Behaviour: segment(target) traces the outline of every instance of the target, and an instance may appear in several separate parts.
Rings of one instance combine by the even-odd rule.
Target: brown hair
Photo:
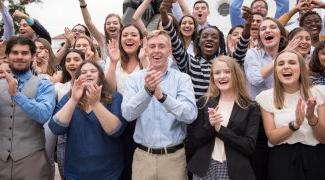
[[[121,17],[117,14],[113,13],[111,13],[107,15],[104,22],[104,31],[106,43],[108,43],[111,38],[109,34],[106,30],[106,23],[109,18],[114,17],[118,18],[119,24],[120,24],[120,28],[121,30],[123,26]]]
[[[278,27],[280,31],[280,40],[279,45],[278,52],[280,52],[286,48],[287,44],[287,33],[285,29],[281,23],[275,19],[273,18],[267,17],[261,22],[268,20],[269,20],[275,23]],[[264,47],[261,41],[260,37],[259,33],[260,35],[260,27],[258,30],[258,37],[259,37],[258,39],[259,47]]]
[[[249,94],[247,88],[246,81],[244,73],[239,65],[235,59],[231,57],[222,55],[214,59],[211,68],[209,85],[207,93],[205,94],[205,98],[206,100],[203,106],[198,108],[204,108],[204,107],[212,97],[215,97],[220,96],[220,92],[215,83],[214,77],[213,74],[213,68],[217,62],[222,62],[226,63],[229,68],[231,72],[232,84],[232,88],[234,91],[236,96],[236,100],[235,101],[237,105],[243,108],[245,108],[249,106],[252,102],[250,99]]]
[[[76,38],[73,48],[76,48],[76,44],[79,39],[86,39],[88,42],[90,46],[91,50],[94,54],[94,57],[90,60],[96,61],[100,60],[99,54],[91,38],[85,35],[83,35],[79,36],[78,38]]]
[[[292,53],[296,55],[297,56],[300,68],[300,75],[299,79],[300,87],[300,93],[305,101],[309,98],[309,85],[308,72],[304,59],[300,53],[294,50],[286,50],[281,52],[277,55],[277,56],[274,61],[274,68],[273,72],[274,80],[274,87],[273,91],[274,97],[274,104],[277,109],[282,109],[284,106],[284,88],[278,77],[276,69],[277,62],[279,58],[278,58],[281,54],[288,53]]]
[[[39,42],[45,47],[49,54],[49,57],[47,69],[46,73],[51,76],[56,72],[55,65],[56,60],[56,56],[55,56],[50,43],[45,39],[43,38],[38,38],[34,41],[37,42]]]
[[[104,73],[101,67],[96,62],[89,60],[85,61],[83,61],[76,71],[75,77],[72,81],[71,83],[73,86],[74,81],[80,77],[81,73],[81,69],[84,65],[89,63],[90,64],[94,65],[98,71],[98,80],[97,85],[102,85],[102,89],[101,93],[100,102],[105,105],[111,103],[112,101],[112,92],[113,92],[111,88],[106,80]],[[85,109],[87,107],[87,103],[86,99],[85,92],[84,92],[78,104],[82,109]],[[69,95],[71,98],[71,89]]]
[[[171,39],[167,31],[163,30],[155,30],[150,32],[149,32],[147,36],[147,41],[148,41],[152,38],[156,37],[160,35],[162,35],[168,38],[168,42],[171,47]]]

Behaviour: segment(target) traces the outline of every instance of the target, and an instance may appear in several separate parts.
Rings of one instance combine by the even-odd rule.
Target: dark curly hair
[[[325,49],[325,41],[320,41],[320,42],[316,44],[315,48],[312,55],[312,58],[309,64],[309,68],[312,74],[313,73],[319,73],[324,75],[325,77],[325,67],[322,66],[320,62],[320,60],[318,55],[321,50]]]

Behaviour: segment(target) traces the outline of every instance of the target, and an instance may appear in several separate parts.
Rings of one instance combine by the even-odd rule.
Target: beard
[[[9,65],[9,66],[13,73],[18,75],[23,74],[31,70],[31,67],[27,67],[23,69],[17,69],[11,65]]]

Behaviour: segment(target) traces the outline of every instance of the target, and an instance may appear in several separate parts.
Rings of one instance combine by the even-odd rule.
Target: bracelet
[[[162,98],[158,99],[159,102],[162,103],[167,99],[167,94],[163,93],[161,94],[163,95]]]
[[[316,121],[314,124],[311,124],[308,120],[308,125],[312,127],[316,126],[318,123],[318,119],[319,118],[315,117]]]
[[[297,129],[294,125],[294,121],[291,121],[291,123],[290,121],[288,125],[290,130],[295,131],[299,130],[299,126]]]
[[[80,8],[86,8],[87,6],[87,4],[83,4],[85,5],[80,5]]]
[[[155,91],[150,90],[145,84],[144,87],[144,88],[147,93],[151,96],[153,96],[154,92]]]

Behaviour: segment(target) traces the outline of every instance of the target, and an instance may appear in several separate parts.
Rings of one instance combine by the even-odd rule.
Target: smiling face
[[[185,37],[191,37],[193,34],[195,30],[195,25],[194,21],[190,16],[189,18],[188,16],[183,18],[180,24],[180,28],[181,34]]]
[[[280,40],[281,35],[280,30],[278,26],[274,21],[267,19],[262,22],[259,28],[259,36],[264,48],[273,48],[279,46]]]
[[[35,34],[35,31],[29,26],[25,19],[21,19],[19,28],[19,34],[30,39],[34,39],[33,38]]]
[[[109,36],[112,38],[117,40],[119,36],[120,28],[121,30],[121,25],[118,17],[114,16],[110,16],[112,17],[108,17],[105,23],[105,29]]]
[[[299,81],[301,73],[300,70],[300,65],[299,60],[297,55],[291,52],[284,52],[278,56],[275,62],[275,70],[276,76],[279,80],[283,86],[284,88],[289,87],[293,87],[299,89]]]
[[[134,26],[131,26],[124,28],[121,34],[121,44],[124,51],[128,54],[133,54],[137,53],[138,50],[141,44],[140,33],[137,28],[134,27]]]
[[[241,35],[243,31],[243,28],[241,27],[236,27],[232,32],[232,33],[228,35],[228,41],[230,41],[234,43],[235,44],[238,42]]]
[[[305,28],[306,28],[308,32],[309,32],[312,37],[316,37],[320,35],[319,34],[321,30],[322,22],[318,15],[313,14],[308,16],[304,19],[303,26]]]
[[[219,37],[219,33],[216,29],[212,28],[205,28],[201,33],[199,41],[199,47],[202,53],[202,56],[206,59],[210,59],[207,57],[214,57],[214,56],[217,52],[219,49],[219,41],[220,41]]]
[[[10,67],[12,70],[18,73],[22,73],[28,71],[32,62],[33,56],[31,53],[30,46],[28,45],[15,44],[11,49],[8,56],[8,59]]]
[[[213,72],[213,76],[214,82],[217,88],[218,89],[219,89],[221,94],[226,92],[228,91],[232,91],[233,85],[233,81],[232,77],[231,70],[228,66],[226,62],[216,60],[216,62],[214,62],[212,68]]]
[[[149,59],[150,67],[158,71],[162,71],[166,69],[168,65],[168,58],[171,53],[171,48],[170,39],[165,36],[167,35],[164,35],[160,34],[160,35],[152,37],[148,39],[147,52]]]
[[[85,34],[86,30],[83,26],[79,25],[76,25],[72,30],[73,36],[76,38],[80,37],[82,35],[87,35]]]
[[[93,64],[89,63],[86,63],[81,67],[80,74],[79,78],[85,78],[86,82],[85,81],[86,86],[88,85],[97,84],[99,79],[99,71]]]
[[[252,7],[252,12],[255,13],[259,13],[263,15],[265,18],[268,12],[266,5],[266,2],[263,2],[263,0],[260,1],[258,1],[254,2],[253,6]]]
[[[83,61],[83,60],[80,55],[81,54],[79,54],[75,52],[70,52],[66,57],[65,64],[65,68],[70,75],[71,77],[75,77],[74,76],[76,72],[76,71],[80,65]]]
[[[84,53],[86,53],[88,49],[89,49],[91,48],[88,40],[84,38],[79,38],[75,43],[75,49],[77,49],[83,52]]]
[[[258,38],[258,34],[259,28],[260,25],[263,20],[263,17],[262,16],[258,14],[254,14],[253,17],[253,22],[251,24],[251,28],[250,33],[252,37],[256,39]]]
[[[49,52],[46,48],[41,42],[37,41],[35,41],[36,49],[36,61],[37,63],[41,63],[42,59],[43,60],[49,61]]]
[[[194,6],[192,15],[194,16],[199,24],[202,25],[207,22],[207,18],[210,13],[208,8],[206,4],[204,3],[198,3]]]
[[[299,52],[302,56],[305,56],[309,54],[311,49],[311,38],[310,34],[306,31],[303,30],[303,31],[298,32],[294,37],[293,39],[297,38],[301,41],[300,42],[298,46],[295,50]]]

